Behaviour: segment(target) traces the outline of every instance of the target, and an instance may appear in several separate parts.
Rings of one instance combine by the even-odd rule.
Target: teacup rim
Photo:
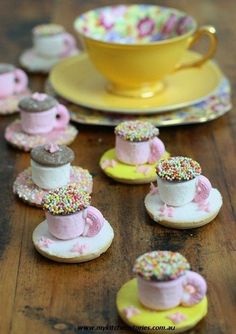
[[[193,34],[196,30],[198,25],[196,19],[191,15],[182,10],[173,7],[165,6],[161,6],[149,3],[150,4],[145,4],[145,6],[150,6],[158,8],[162,8],[172,10],[176,12],[184,14],[192,19],[193,23],[193,28],[191,29],[187,32],[178,36],[173,37],[158,41],[142,43],[135,43],[137,42],[131,43],[120,43],[112,41],[105,41],[100,39],[92,38],[93,37],[87,35],[78,29],[77,28],[77,23],[81,18],[84,15],[90,12],[96,11],[96,10],[115,7],[122,6],[128,7],[135,6],[140,6],[144,4],[139,3],[125,4],[121,3],[119,4],[111,5],[98,7],[88,10],[82,13],[77,17],[76,18],[73,23],[73,26],[75,30],[79,35],[80,36],[87,40],[108,46],[115,47],[113,46],[126,47],[148,47],[158,45],[162,45],[167,44],[171,42],[176,42],[178,41],[186,38],[193,35]]]

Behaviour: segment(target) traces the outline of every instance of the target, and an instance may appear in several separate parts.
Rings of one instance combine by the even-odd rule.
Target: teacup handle
[[[165,147],[163,142],[157,137],[156,137],[151,140],[150,141],[150,154],[148,159],[148,163],[154,163],[158,161],[164,153],[165,151]]]
[[[194,199],[195,202],[202,202],[206,200],[209,196],[212,188],[211,181],[210,183],[209,179],[202,175],[201,175],[197,178],[196,189],[196,193]]]
[[[183,295],[181,299],[181,305],[186,306],[191,306],[197,304],[203,299],[206,294],[207,290],[207,285],[205,279],[199,274],[195,272],[191,271],[187,271],[186,276],[186,278],[183,283]]]
[[[209,59],[212,58],[215,53],[217,45],[217,37],[215,28],[212,26],[202,26],[195,32],[190,41],[190,43],[189,47],[190,47],[194,44],[200,39],[204,36],[205,36],[209,37],[210,41],[210,45],[208,50],[205,55],[204,55],[199,59],[195,61],[188,63],[184,64],[180,64],[176,66],[175,70],[180,70],[188,68],[201,66],[204,63]]]
[[[28,83],[28,78],[26,74],[23,70],[19,69],[15,69],[14,73],[15,77],[15,83],[14,92],[16,93],[20,93],[24,91],[27,87]]]
[[[85,211],[85,217],[84,215],[85,222],[85,226],[83,234],[83,236],[92,237],[98,234],[103,226],[104,222],[104,218],[100,211],[94,207],[93,206],[89,206]]]
[[[61,129],[65,128],[68,124],[70,119],[70,115],[68,110],[64,105],[60,104],[57,107],[57,112],[56,117],[57,115],[56,121],[54,127],[56,129]]]
[[[71,51],[75,48],[76,44],[75,38],[70,34],[68,33],[64,33],[64,37],[63,37],[64,39],[65,49],[62,55],[62,56],[66,56],[70,55]]]

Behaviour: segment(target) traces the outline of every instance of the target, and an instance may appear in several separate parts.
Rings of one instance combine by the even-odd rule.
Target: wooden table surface
[[[4,129],[16,116],[1,117],[0,122],[1,135],[0,144],[0,186],[0,333],[38,334],[61,333],[65,334],[81,332],[77,326],[90,326],[123,325],[117,314],[115,303],[116,294],[121,285],[132,277],[131,269],[136,257],[147,251],[161,249],[179,251],[189,259],[194,270],[204,275],[208,283],[209,311],[207,317],[190,333],[213,334],[236,334],[236,226],[235,222],[236,208],[236,161],[236,118],[233,110],[221,118],[207,124],[167,128],[161,129],[161,137],[172,155],[184,155],[192,157],[201,163],[204,173],[221,192],[224,200],[223,208],[213,223],[195,230],[173,230],[162,227],[152,222],[145,212],[143,199],[148,190],[148,186],[132,186],[119,184],[104,176],[98,166],[99,158],[104,151],[112,146],[114,141],[113,130],[108,128],[89,126],[78,126],[80,133],[71,147],[76,153],[75,163],[90,170],[94,177],[93,204],[99,208],[114,228],[115,238],[111,248],[101,257],[88,263],[71,265],[54,263],[40,256],[34,249],[31,239],[33,229],[44,219],[42,210],[28,206],[16,199],[12,193],[12,184],[17,174],[29,165],[29,154],[12,149],[4,140]],[[1,45],[0,62],[17,63],[18,57],[23,49],[31,45],[31,28],[40,23],[51,21],[65,25],[68,30],[73,31],[72,24],[74,18],[81,12],[105,4],[118,3],[118,1],[93,0],[89,1],[77,0],[58,1],[2,0],[0,4],[0,37]],[[219,46],[216,57],[224,72],[230,78],[233,88],[236,84],[235,55],[236,24],[234,0],[225,0],[171,1],[152,1],[152,2],[182,9],[195,16],[200,24],[212,24],[217,28],[219,39]],[[35,90],[42,90],[45,76],[31,75],[31,87]],[[118,333],[133,333],[128,329],[114,331]],[[83,330],[87,333],[102,333],[101,331]],[[112,330],[103,331],[111,334]]]

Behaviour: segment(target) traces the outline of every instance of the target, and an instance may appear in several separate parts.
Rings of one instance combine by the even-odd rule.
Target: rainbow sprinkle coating
[[[160,161],[156,168],[157,175],[162,179],[169,181],[186,181],[191,180],[200,175],[201,173],[201,167],[199,163],[190,158],[178,156],[176,157],[172,157]]]
[[[177,252],[165,251],[152,251],[154,252],[149,252],[142,255],[136,259],[135,264],[133,268],[133,272],[137,274],[146,280],[151,281],[164,281],[173,280],[185,274],[186,270],[190,270],[190,266],[186,258]]]
[[[127,121],[120,123],[115,129],[115,134],[121,137],[125,140],[133,142],[138,142],[145,141],[151,139],[155,137],[159,134],[159,130],[152,123],[144,121]]]
[[[43,197],[42,203],[43,209],[47,211],[53,215],[68,215],[82,210],[88,207],[90,203],[91,198],[89,194],[74,184],[70,184],[70,185],[62,187],[50,192]]]
[[[46,35],[44,36],[58,34],[64,32],[64,28],[62,26],[55,24],[42,24],[37,26],[33,29],[33,33],[36,35]]]

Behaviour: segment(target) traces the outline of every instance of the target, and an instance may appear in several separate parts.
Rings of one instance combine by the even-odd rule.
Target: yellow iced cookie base
[[[139,326],[142,333],[148,333],[159,334],[166,333],[180,333],[194,327],[207,313],[207,306],[208,302],[206,297],[199,303],[191,307],[182,307],[180,306],[169,310],[163,311],[156,311],[150,310],[142,306],[138,300],[137,281],[136,279],[132,279],[123,285],[119,291],[117,295],[116,301],[118,312],[123,321],[130,326],[135,326],[137,331]],[[187,319],[177,324],[176,324],[166,317],[175,313],[178,312],[185,315]],[[140,313],[127,318],[124,312],[124,308],[128,307],[131,306],[138,310]],[[151,330],[145,329],[141,329],[144,326],[148,326]],[[170,327],[175,328],[174,330],[170,330]],[[164,327],[166,329],[161,329]],[[154,329],[156,326],[156,330]]]
[[[156,173],[155,168],[158,162],[158,161],[153,164],[144,164],[141,166],[150,167],[151,167],[150,171],[145,175],[145,174],[138,172],[137,171],[137,166],[132,165],[128,165],[118,161],[115,154],[115,150],[114,148],[105,152],[102,156],[100,160],[100,166],[103,170],[106,175],[118,181],[123,183],[140,184],[148,183],[152,182],[156,180]],[[118,163],[113,167],[102,168],[102,163],[106,160],[114,160]],[[165,152],[161,158],[162,159],[169,157],[169,153]]]

